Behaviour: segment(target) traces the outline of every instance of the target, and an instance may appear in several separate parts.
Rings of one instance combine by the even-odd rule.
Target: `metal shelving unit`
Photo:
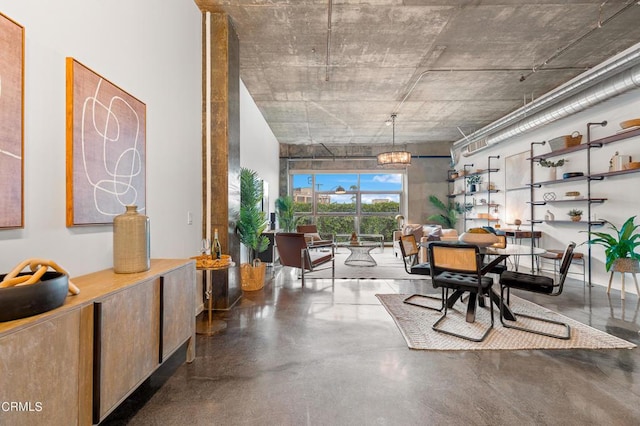
[[[593,181],[601,181],[608,177],[612,177],[640,172],[640,169],[635,169],[612,171],[601,173],[591,173],[591,151],[602,147],[608,144],[640,136],[640,128],[618,132],[614,135],[594,140],[591,140],[591,128],[595,126],[607,126],[607,121],[592,123],[587,123],[587,134],[586,143],[579,145],[534,156],[533,151],[533,145],[544,145],[546,142],[537,142],[531,143],[530,155],[531,175],[531,196],[530,200],[531,210],[531,226],[533,231],[534,224],[544,222],[534,219],[534,208],[541,205],[563,203],[577,203],[582,202],[587,204],[587,219],[592,217],[591,207],[595,204],[603,204],[608,198],[591,197],[591,186]],[[560,179],[543,182],[533,182],[533,165],[541,160],[581,151],[586,151],[587,157],[586,163],[587,169],[585,175],[566,179]],[[580,199],[546,200],[534,200],[534,189],[545,186],[578,181],[587,181],[587,193],[586,198]],[[604,220],[591,220],[575,222],[568,220],[543,221],[552,224],[587,224],[589,236],[593,227],[603,226],[608,221]],[[590,288],[592,275],[591,264],[591,244],[588,244],[588,280]]]

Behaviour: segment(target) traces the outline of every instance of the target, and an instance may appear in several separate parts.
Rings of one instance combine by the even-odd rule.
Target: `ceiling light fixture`
[[[335,189],[335,194],[346,194],[346,192],[345,188],[340,185],[338,185]]]
[[[392,150],[389,152],[385,152],[378,154],[377,159],[378,165],[411,165],[411,153],[407,151],[395,151],[395,121],[397,114],[391,114],[392,134]]]

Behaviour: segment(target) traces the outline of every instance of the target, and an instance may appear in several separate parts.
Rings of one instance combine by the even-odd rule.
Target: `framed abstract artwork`
[[[67,226],[111,224],[114,217],[124,212],[127,205],[137,205],[139,212],[146,212],[146,105],[117,86],[73,58],[66,58],[67,119],[66,130],[67,134],[66,175],[67,207],[66,218]]]
[[[24,228],[24,191],[23,187],[24,177],[24,67],[24,28],[4,15],[0,13],[0,228]]]

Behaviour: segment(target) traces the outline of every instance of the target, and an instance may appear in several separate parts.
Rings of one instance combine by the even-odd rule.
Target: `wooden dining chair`
[[[433,285],[444,289],[443,301],[449,298],[449,290],[469,292],[468,310],[475,311],[477,301],[479,296],[490,295],[493,279],[482,275],[482,256],[478,246],[466,244],[457,244],[442,242],[433,242],[428,246]],[[491,320],[481,337],[473,337],[439,327],[448,314],[448,303],[444,303],[444,314],[433,324],[432,329],[436,331],[471,341],[480,342],[486,338],[494,325],[493,303],[489,302]],[[467,315],[468,321],[471,316]]]
[[[419,263],[419,249],[414,234],[407,235],[401,235],[399,239],[399,245],[406,272],[410,274],[421,275],[431,275],[431,271],[430,264],[427,262]],[[416,293],[411,295],[403,300],[404,303],[433,310],[440,311],[444,308],[443,298],[429,295]],[[419,302],[420,299],[424,299],[437,300],[439,303],[439,307],[432,307]]]
[[[503,310],[505,298],[505,290],[507,294],[507,304],[511,288],[554,296],[560,295],[573,258],[573,254],[576,244],[572,241],[565,250],[562,259],[559,272],[559,279],[556,281],[552,278],[546,276],[529,274],[515,271],[506,271],[500,275],[501,296],[500,309],[500,318],[502,325],[506,328],[510,328],[555,338],[562,339],[570,339],[571,331],[570,326],[566,323],[529,315],[512,311],[516,318],[519,316],[546,323],[558,325],[564,327],[566,333],[560,334],[556,334],[517,325],[505,321]]]

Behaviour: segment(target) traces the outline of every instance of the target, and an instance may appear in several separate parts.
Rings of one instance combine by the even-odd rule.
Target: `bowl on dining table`
[[[463,243],[476,245],[480,247],[488,247],[493,245],[499,241],[499,237],[491,232],[483,233],[464,232],[459,236],[458,240]]]

